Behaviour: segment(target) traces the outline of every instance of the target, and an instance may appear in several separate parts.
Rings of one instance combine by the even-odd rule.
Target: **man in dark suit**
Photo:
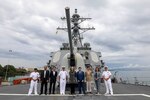
[[[53,67],[52,71],[50,73],[50,83],[49,94],[51,94],[51,90],[54,95],[55,93],[55,87],[57,76],[57,74],[56,67]],[[53,88],[53,89],[52,90],[52,88]]]
[[[81,87],[84,95],[85,94],[84,81],[85,76],[84,73],[81,69],[81,67],[78,68],[79,71],[77,73],[77,78],[79,91],[79,94],[81,94]]]
[[[45,95],[47,95],[47,84],[49,80],[49,71],[47,70],[47,66],[44,66],[44,70],[42,71],[40,75],[41,85],[40,95],[43,94],[43,86],[45,86]]]

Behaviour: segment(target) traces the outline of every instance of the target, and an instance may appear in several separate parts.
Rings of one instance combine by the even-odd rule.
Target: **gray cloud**
[[[1,57],[6,58],[20,59],[29,60],[29,61],[32,60],[36,60],[34,61],[39,60],[43,59],[42,58],[42,57],[50,55],[49,53],[41,53],[43,54],[38,53],[40,54],[36,53],[22,52],[18,51],[14,51],[10,52],[2,49],[0,49],[0,53],[1,51],[0,55]]]
[[[30,45],[30,43],[28,41],[17,38],[14,38],[15,41],[16,39],[16,41],[21,43],[19,44],[23,44]]]
[[[61,45],[62,42],[68,42],[67,33],[60,30],[56,36],[56,27],[64,25],[59,18],[65,15],[64,13],[64,9],[67,5],[71,7],[71,13],[73,13],[75,8],[77,8],[79,13],[83,16],[87,17],[91,17],[93,18],[92,22],[88,21],[87,24],[92,24],[97,29],[94,31],[90,31],[84,34],[85,38],[84,42],[90,42],[93,49],[97,51],[101,51],[103,55],[103,58],[111,67],[116,66],[116,68],[120,66],[126,66],[130,65],[130,67],[137,65],[150,66],[149,60],[150,58],[150,54],[149,52],[150,48],[149,43],[150,45],[150,17],[149,19],[150,13],[149,11],[150,7],[150,0],[131,0],[114,0],[116,1],[108,0],[93,0],[95,1],[87,0],[75,0],[65,1],[61,0],[57,1],[41,0],[32,1],[18,0],[0,0],[0,38],[1,36],[0,44],[0,59],[2,64],[6,64],[4,60],[9,57],[8,50],[12,49],[14,52],[13,58],[14,57],[16,66],[21,66],[21,63],[17,63],[17,60],[21,62],[25,66],[34,66],[38,64],[43,66],[49,59],[49,53],[53,51],[57,51]],[[29,61],[30,60],[34,60],[34,63]],[[41,62],[41,57],[44,59]],[[28,60],[29,64],[26,64]]]

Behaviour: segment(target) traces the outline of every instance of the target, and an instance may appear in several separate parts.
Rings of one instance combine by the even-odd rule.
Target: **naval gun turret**
[[[92,18],[86,18],[82,17],[78,14],[77,9],[75,9],[75,13],[70,17],[70,12],[68,7],[65,8],[66,16],[61,18],[62,20],[67,22],[67,27],[61,27],[63,28],[58,27],[57,30],[62,30],[68,32],[69,42],[70,43],[62,43],[62,47],[59,48],[61,49],[55,52],[51,52],[51,56],[50,54],[51,59],[48,64],[50,66],[56,66],[56,67],[59,71],[63,65],[64,67],[65,65],[66,69],[70,69],[71,66],[80,67],[82,67],[82,70],[85,70],[86,66],[92,66],[93,69],[98,66],[99,67],[103,67],[104,63],[102,59],[101,58],[101,52],[99,52],[93,51],[90,45],[90,43],[82,43],[83,37],[82,38],[83,33],[84,33],[89,30],[95,30],[95,28],[93,27],[81,27],[81,22],[82,24],[85,20],[89,20]]]

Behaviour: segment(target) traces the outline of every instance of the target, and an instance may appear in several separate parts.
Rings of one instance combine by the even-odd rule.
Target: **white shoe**
[[[113,93],[110,94],[113,95]]]
[[[103,95],[108,95],[110,93],[106,93]]]
[[[31,96],[31,94],[26,94],[29,96]]]

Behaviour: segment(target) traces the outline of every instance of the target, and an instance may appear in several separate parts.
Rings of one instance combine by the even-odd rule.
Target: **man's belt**
[[[36,79],[32,79],[34,82],[38,80]]]

